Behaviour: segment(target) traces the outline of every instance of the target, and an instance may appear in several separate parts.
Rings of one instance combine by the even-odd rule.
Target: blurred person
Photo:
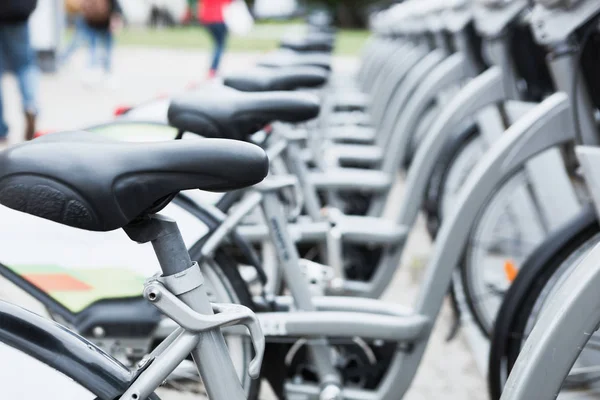
[[[231,3],[231,0],[201,0],[199,12],[199,17],[200,21],[206,28],[209,32],[214,42],[214,48],[212,62],[208,74],[208,78],[211,79],[217,76],[218,71],[225,48],[228,34],[228,30],[224,21],[223,8],[227,5]]]
[[[182,19],[182,24],[185,25],[189,25],[193,23],[195,19],[194,15],[197,15],[197,10],[198,0],[187,0],[187,3],[185,13]]]
[[[26,123],[25,140],[32,140],[35,130],[35,119],[38,111],[37,102],[37,95],[39,75],[35,54],[30,42],[28,23],[29,18],[37,6],[37,0],[0,0],[0,78],[6,69],[12,70],[16,76],[21,96]],[[7,143],[8,127],[5,122],[3,116],[2,91],[0,86],[0,142]]]
[[[90,46],[91,38],[90,29],[86,22],[81,10],[82,4],[82,0],[65,0],[65,9],[68,15],[68,17],[72,19],[74,26],[74,33],[71,41],[63,52],[60,57],[61,64],[66,64],[76,50],[86,42]],[[92,62],[90,58],[90,66]]]
[[[122,10],[118,0],[82,0],[82,13],[86,23],[89,27],[91,55],[91,65],[93,69],[99,64],[98,49],[103,53],[101,59],[100,66],[106,79],[110,84],[114,84],[114,77],[112,73],[112,67],[113,35],[122,25]]]

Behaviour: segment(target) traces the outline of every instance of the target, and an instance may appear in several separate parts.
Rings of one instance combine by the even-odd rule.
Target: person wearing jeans
[[[37,99],[39,72],[36,64],[35,53],[31,46],[29,33],[28,22],[29,17],[37,5],[37,0],[0,0],[0,78],[5,71],[11,70],[16,76],[21,95],[24,113],[26,121],[25,140],[32,140],[35,130],[35,118],[38,112]],[[0,87],[0,142],[7,142],[8,127],[4,119],[2,91]]]
[[[91,46],[92,37],[90,33],[90,29],[82,15],[74,15],[74,34],[69,44],[61,55],[60,60],[61,64],[66,64],[68,60],[72,57],[76,50],[84,44]]]
[[[199,19],[209,32],[214,42],[214,48],[212,60],[208,75],[209,80],[210,79],[214,78],[217,74],[223,54],[225,50],[228,33],[228,29],[224,22],[223,8],[232,1],[230,0],[202,0],[201,3],[199,13]]]
[[[113,38],[113,32],[109,29],[95,29],[90,39],[90,49],[91,53],[90,66],[93,68],[100,64],[101,67],[105,74],[110,75],[112,71],[112,60]],[[98,49],[103,50],[104,54],[101,60],[101,65],[99,62]]]
[[[101,67],[106,76],[110,78],[112,70],[113,33],[120,28],[122,11],[118,0],[106,0],[109,4],[110,10],[108,20],[97,22],[86,21],[89,28],[90,51],[91,51],[90,67],[95,68],[98,64],[98,49],[104,52]]]

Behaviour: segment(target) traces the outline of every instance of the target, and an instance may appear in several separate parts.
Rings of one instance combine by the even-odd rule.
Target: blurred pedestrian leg
[[[207,24],[206,27],[209,31],[213,39],[215,46],[211,66],[209,72],[209,78],[215,77],[218,71],[225,48],[226,45],[227,35],[228,34],[226,25],[223,23],[214,23],[212,24]]]
[[[103,72],[108,75],[112,72],[112,61],[113,35],[109,30],[91,28],[90,37],[90,49],[91,51],[90,66],[94,68],[100,66]]]
[[[28,140],[32,139],[35,131],[35,118],[38,112],[37,99],[37,93],[39,77],[39,72],[36,63],[34,51],[31,46],[27,20],[30,13],[26,16],[24,21],[20,18],[15,18],[16,22],[6,22],[11,20],[2,18],[3,14],[0,12],[0,75],[6,70],[12,70],[16,76],[22,99],[23,108],[26,122],[25,139]],[[0,140],[6,140],[8,132],[8,128],[3,118],[3,114],[0,111]],[[3,1],[14,2],[23,4],[26,1],[20,0],[1,0]],[[0,110],[2,107],[1,90],[0,92]],[[35,1],[33,6],[35,9]],[[2,11],[3,4],[0,9]]]
[[[201,0],[199,15],[200,22],[204,25],[209,32],[214,42],[214,47],[212,60],[208,75],[209,80],[213,78],[217,75],[221,60],[225,50],[228,33],[228,29],[224,22],[223,8],[227,5],[231,3],[231,0]]]
[[[73,36],[70,42],[64,51],[61,55],[60,60],[63,65],[67,63],[77,49],[79,49],[82,45],[86,44],[90,46],[91,37],[90,30],[82,15],[76,15],[74,18],[74,31]],[[90,52],[90,58],[92,56]],[[90,62],[91,65],[91,59]]]
[[[122,11],[118,1],[116,0],[83,0],[82,6],[83,14],[86,23],[89,28],[91,57],[90,60],[90,67],[93,68],[100,66],[106,79],[106,83],[110,86],[115,86],[112,61],[113,41],[113,34],[120,28],[122,23],[121,19]]]

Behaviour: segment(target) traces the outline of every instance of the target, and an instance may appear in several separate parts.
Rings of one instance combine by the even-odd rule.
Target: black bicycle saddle
[[[171,102],[168,112],[169,124],[181,131],[195,133],[205,137],[244,140],[274,121],[298,123],[312,119],[319,114],[320,106],[317,96],[300,92],[275,92],[247,93],[225,87],[220,89],[203,92],[187,93],[174,98]]]
[[[280,48],[285,48],[293,50],[297,52],[332,52],[334,45],[333,35],[316,33],[311,33],[311,34],[299,36],[290,36],[283,39],[280,44]]]
[[[225,77],[224,84],[229,87],[246,92],[285,91],[290,91],[302,88],[309,88],[320,87],[327,81],[328,73],[321,68],[306,66],[297,66],[299,67],[276,68],[256,67],[242,73],[234,74]]]
[[[283,49],[281,50],[275,51],[267,55],[258,62],[259,66],[274,68],[278,68],[296,66],[310,66],[322,68],[326,70],[331,70],[332,57],[329,53],[319,52],[296,53],[290,50]]]
[[[261,182],[268,173],[268,160],[264,151],[255,145],[229,140],[189,140],[141,143],[130,143],[102,138],[96,133],[84,132],[52,133],[32,141],[11,147],[0,153],[0,203],[10,208],[66,225],[92,231],[108,231],[123,227],[142,215],[156,212],[166,205],[175,194],[182,190],[197,189],[212,191],[225,191],[243,188]]]

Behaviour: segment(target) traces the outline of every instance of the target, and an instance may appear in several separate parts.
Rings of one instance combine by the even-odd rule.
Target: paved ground
[[[115,57],[117,84],[116,89],[103,86],[92,88],[85,87],[80,81],[83,59],[80,54],[70,67],[53,76],[44,76],[41,83],[41,113],[39,123],[40,129],[72,129],[108,119],[116,106],[139,102],[163,93],[167,93],[182,89],[191,81],[201,80],[208,59],[205,54],[165,50],[129,49],[118,49]],[[487,397],[484,379],[478,370],[462,334],[451,343],[446,343],[445,338],[451,321],[449,309],[446,305],[437,323],[423,363],[409,393],[405,398],[409,400],[431,400],[441,398],[461,400],[482,399]],[[410,305],[416,293],[420,272],[418,265],[422,265],[430,251],[430,243],[422,224],[420,223],[408,242],[406,257],[385,298],[389,301]],[[5,111],[11,130],[11,140],[20,140],[23,128],[15,82],[6,76],[3,80]],[[251,66],[259,55],[247,54],[229,55],[225,62],[226,70],[242,70]],[[338,59],[335,64],[338,69],[351,70],[356,62],[351,59]],[[4,283],[0,288],[0,296],[11,292]],[[174,400],[182,400],[178,397],[168,397]]]

